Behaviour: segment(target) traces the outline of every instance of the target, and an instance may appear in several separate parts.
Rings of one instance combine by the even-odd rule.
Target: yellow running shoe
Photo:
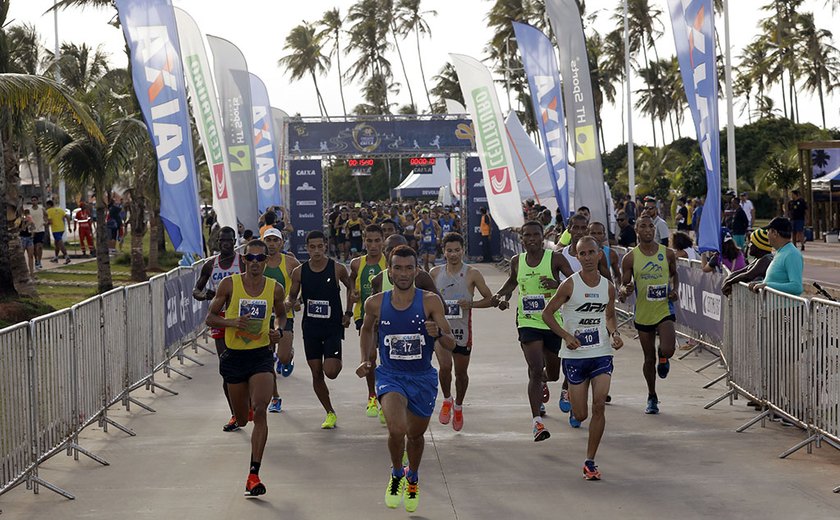
[[[328,412],[325,420],[320,427],[323,429],[335,429],[337,421],[337,415],[333,412]]]
[[[412,483],[406,482],[405,492],[404,497],[404,502],[405,508],[407,512],[415,512],[418,506],[419,502],[419,482]]]
[[[366,416],[372,418],[376,417],[379,413],[376,397],[371,396],[369,400],[367,405],[366,412]]]
[[[381,424],[384,425],[386,424],[386,420],[383,409],[380,407],[378,411],[378,413],[379,419]]]
[[[388,484],[386,488],[385,499],[385,503],[388,508],[397,508],[399,505],[403,497],[406,484],[406,480],[404,476],[400,477],[393,476],[393,473],[389,478]]]

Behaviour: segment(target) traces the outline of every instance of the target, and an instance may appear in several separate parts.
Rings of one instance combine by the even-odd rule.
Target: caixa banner
[[[467,223],[467,238],[468,256],[472,259],[482,259],[482,244],[483,238],[480,231],[481,209],[488,207],[483,175],[480,161],[478,157],[468,157],[465,162],[467,172],[466,176],[467,188],[467,212],[465,216]],[[499,240],[499,229],[494,223],[491,227],[491,256],[496,257],[500,253]]]
[[[294,230],[291,239],[291,250],[299,260],[303,261],[309,258],[306,248],[305,238],[308,232],[315,230],[323,230],[323,172],[320,160],[297,160],[290,162],[289,178],[290,188],[290,220]]]

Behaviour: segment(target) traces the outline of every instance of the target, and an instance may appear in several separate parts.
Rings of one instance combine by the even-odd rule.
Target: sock
[[[533,417],[533,422],[535,426],[538,423],[543,423],[542,417],[538,416]]]
[[[405,472],[404,473],[404,468],[400,467],[398,468],[392,468],[392,477],[397,478],[401,478],[404,476]]]
[[[457,411],[461,411],[462,409],[462,405],[454,404],[454,410]]]
[[[409,468],[406,472],[406,478],[408,482],[413,483],[417,483],[419,478],[419,477],[417,472]]]
[[[446,401],[450,403],[451,405],[454,401],[452,396],[446,398],[444,398],[444,401]]]
[[[250,464],[250,471],[248,471],[252,474],[258,475],[260,470],[261,462],[256,462],[252,460]]]
[[[585,464],[589,462],[592,462],[594,465],[594,459],[588,458],[586,459],[585,460]]]
[[[652,398],[658,401],[658,398],[656,394],[654,393],[655,394],[650,394],[648,395],[648,399],[650,399]]]

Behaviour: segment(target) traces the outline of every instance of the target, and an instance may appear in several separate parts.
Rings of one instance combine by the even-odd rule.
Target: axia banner
[[[490,187],[487,191],[487,204],[497,226],[501,229],[512,227],[520,227],[524,222],[518,186],[516,182],[512,158],[494,82],[489,70],[480,62],[472,57],[456,54],[450,54],[460,82],[460,86],[475,128],[475,142],[482,168],[485,186]]]
[[[300,261],[308,259],[305,240],[307,233],[314,230],[323,230],[324,223],[323,204],[323,174],[321,160],[297,160],[290,162],[290,220],[294,230],[291,242],[291,250]]]
[[[277,164],[280,181],[281,191],[281,199],[285,201],[289,201],[288,183],[289,185],[287,165],[288,155],[286,150],[287,146],[286,123],[289,118],[288,114],[284,111],[272,106],[271,110],[274,132],[273,136],[274,138],[277,160]]]
[[[466,237],[469,257],[475,259],[482,259],[482,244],[483,238],[480,231],[481,213],[481,208],[487,208],[487,198],[481,164],[479,157],[467,157],[466,162],[466,169],[467,199],[466,212],[463,216],[466,224],[467,233]],[[500,231],[494,220],[491,229],[491,253],[495,258],[500,252],[499,243]],[[491,211],[491,218],[494,217]]]
[[[187,103],[185,79],[182,67],[181,52],[172,4],[169,0],[148,0],[144,2],[116,0],[120,21],[130,53],[134,89],[154,147],[158,163],[158,178],[161,203],[160,216],[177,251],[203,256],[203,243],[192,140]]]
[[[712,0],[668,0],[678,59],[684,86],[706,172],[707,190],[704,208],[721,208],[720,184],[721,180],[718,104],[718,84],[714,38],[714,17]],[[720,233],[721,219],[719,211],[704,211],[701,216],[698,237],[698,245],[701,252],[720,250]]]
[[[268,93],[264,82],[251,72],[250,83],[252,100],[254,145],[256,164],[257,201],[260,214],[272,206],[282,206],[282,202],[277,157],[278,150],[275,145],[274,132],[274,125]]]

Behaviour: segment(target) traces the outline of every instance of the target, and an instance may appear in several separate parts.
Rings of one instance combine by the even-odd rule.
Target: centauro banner
[[[562,77],[568,129],[572,140],[575,161],[574,204],[578,206],[587,205],[590,209],[592,221],[608,224],[600,150],[597,139],[598,134],[591,81],[582,23],[577,3],[573,0],[546,0],[546,7],[557,42],[560,59],[560,72]]]
[[[148,0],[144,2],[116,0],[120,21],[130,53],[133,86],[155,150],[158,163],[158,177],[160,197],[160,215],[176,251],[203,256],[203,246],[194,159],[184,77],[181,65],[181,54],[172,4],[169,0]]]
[[[233,189],[230,182],[230,173],[225,144],[222,138],[223,131],[218,103],[207,56],[200,30],[192,17],[185,10],[174,8],[187,84],[189,88],[192,110],[210,172],[213,208],[220,226],[228,226],[237,229]]]
[[[282,206],[282,201],[277,164],[277,151],[274,138],[274,126],[268,93],[263,81],[254,74],[250,74],[250,83],[252,96],[254,145],[256,164],[257,197],[259,211],[263,212],[271,206]]]
[[[511,154],[505,133],[505,128],[495,87],[489,70],[477,60],[468,56],[456,54],[450,54],[457,73],[462,91],[475,128],[475,141],[483,172],[483,176],[490,212],[499,229],[520,227],[524,222],[519,192],[511,159]]]
[[[215,36],[207,35],[208,42],[214,57],[214,77],[219,96],[224,132],[224,138],[227,147],[232,183],[236,197],[234,201],[237,219],[248,229],[256,229],[258,221],[255,157],[253,144],[252,102],[250,88],[250,79],[245,59],[240,50],[231,42]]]

